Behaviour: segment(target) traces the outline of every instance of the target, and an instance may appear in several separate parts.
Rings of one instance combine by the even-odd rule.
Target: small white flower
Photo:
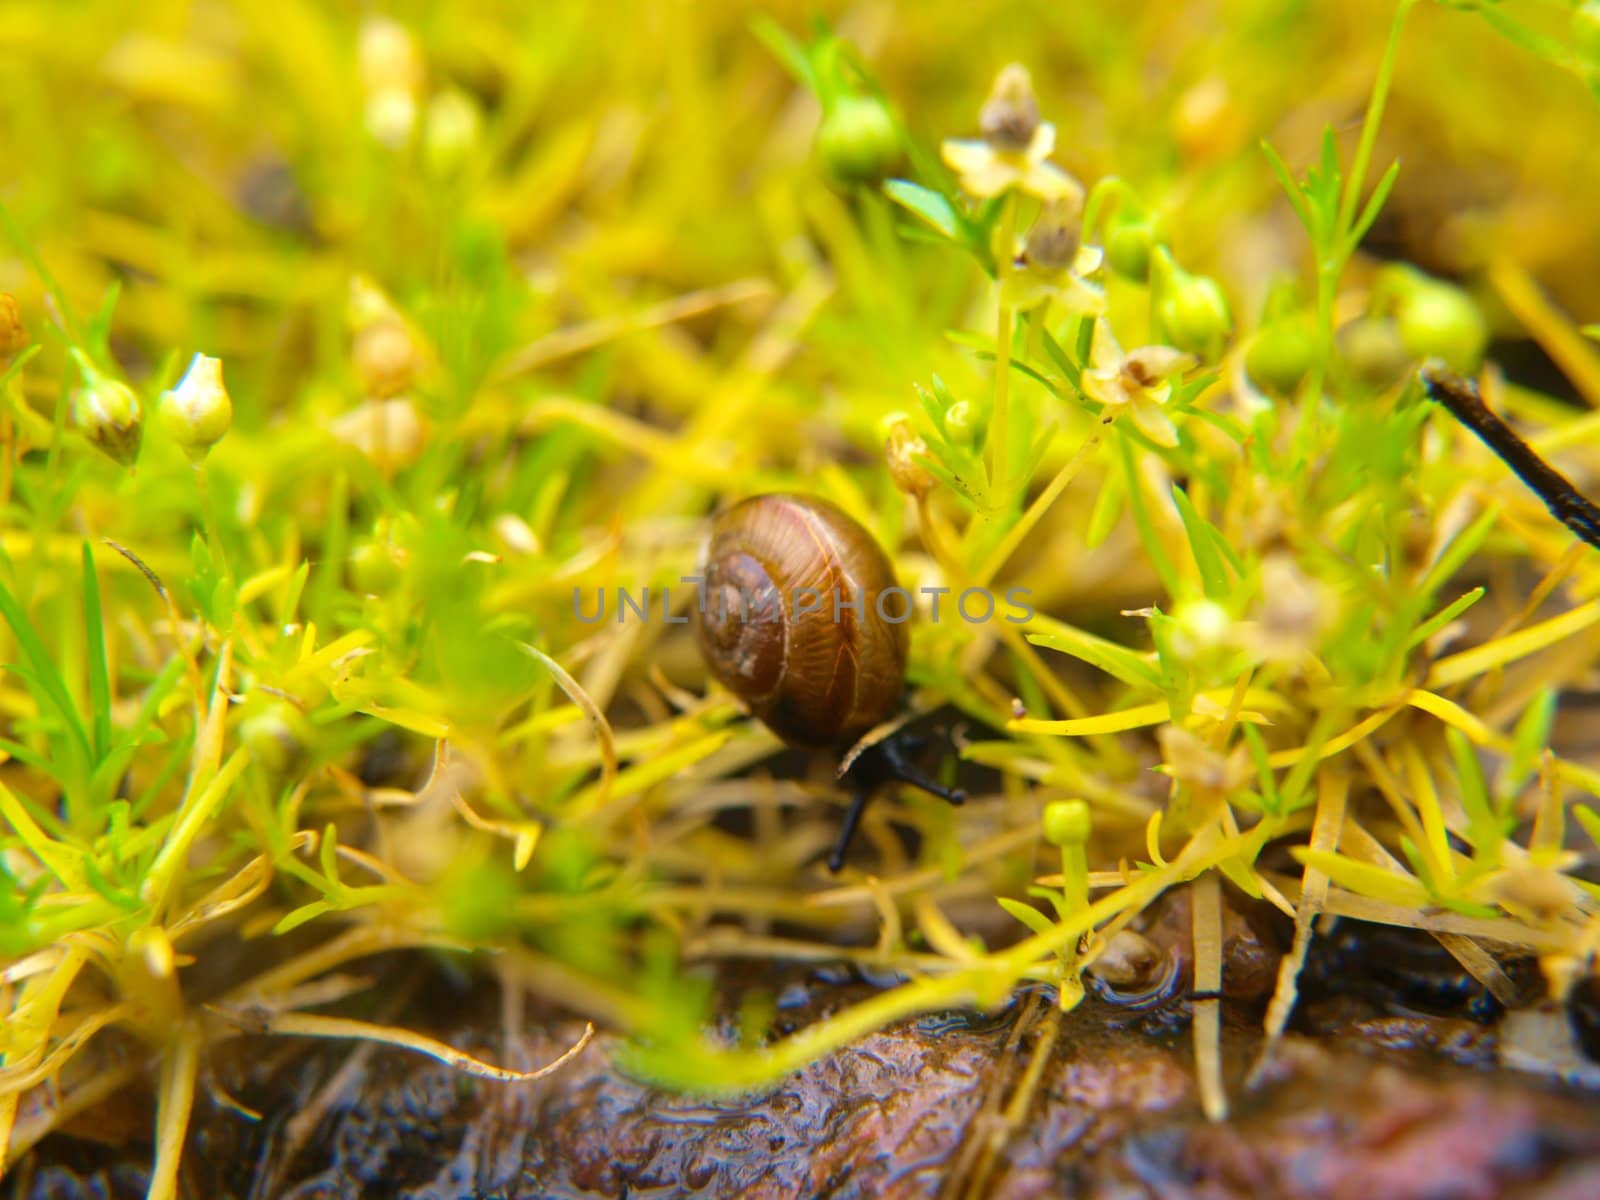
[[[429,166],[437,175],[449,175],[466,160],[479,140],[482,122],[477,104],[470,95],[452,88],[436,96],[429,102],[426,112],[424,135],[424,155]]]
[[[392,150],[402,149],[409,142],[417,121],[417,101],[413,95],[400,89],[391,88],[375,93],[368,98],[365,108],[365,126],[375,141]]]
[[[950,139],[943,142],[941,151],[944,162],[960,175],[962,190],[979,199],[995,196],[1016,188],[1045,201],[1074,200],[1081,206],[1084,188],[1071,175],[1047,161],[1055,146],[1055,127],[1041,121],[1027,70],[1015,63],[1001,71],[979,118],[983,137],[975,140]]]
[[[944,162],[959,174],[962,190],[979,199],[996,196],[1015,188],[1046,201],[1076,198],[1081,202],[1084,192],[1081,184],[1063,169],[1047,161],[1055,146],[1055,129],[1050,123],[1040,123],[1034,131],[1026,147],[1020,150],[1001,149],[982,139],[947,139],[942,143],[941,154]]]
[[[1091,353],[1091,366],[1082,373],[1083,391],[1088,397],[1112,410],[1125,408],[1137,427],[1158,446],[1178,445],[1177,430],[1163,408],[1172,393],[1170,377],[1195,366],[1194,356],[1167,346],[1146,346],[1124,353],[1104,318],[1096,321]]]
[[[365,19],[359,31],[357,48],[359,73],[365,92],[372,94],[391,89],[414,93],[421,88],[425,69],[421,49],[415,37],[404,25],[390,18],[378,16]]]
[[[391,148],[398,148],[408,143],[417,120],[420,93],[425,75],[424,60],[417,39],[402,25],[388,17],[369,18],[361,27],[358,43],[359,72],[365,94],[365,123],[370,134],[380,143]]]
[[[1005,280],[1006,298],[1015,309],[1026,310],[1053,299],[1071,314],[1098,316],[1106,310],[1104,290],[1086,279],[1101,267],[1104,254],[1096,247],[1082,245],[1080,229],[1082,206],[1078,196],[1047,203],[1027,234],[1021,255],[1015,260],[1016,269]]]

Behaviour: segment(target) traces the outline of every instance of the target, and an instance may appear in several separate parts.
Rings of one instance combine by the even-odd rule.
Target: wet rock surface
[[[487,1083],[405,1051],[288,1039],[244,1038],[215,1054],[214,1081],[263,1118],[253,1122],[201,1089],[183,1175],[186,1196],[213,1198],[314,1200],[578,1197],[1005,1197],[1293,1197],[1438,1200],[1504,1196],[1582,1198],[1600,1195],[1600,1094],[1499,1064],[1495,1004],[1428,949],[1429,939],[1387,933],[1329,939],[1309,965],[1294,1031],[1252,1080],[1266,990],[1252,985],[1225,994],[1224,1059],[1233,1114],[1217,1126],[1200,1116],[1184,990],[1136,1011],[1092,993],[1075,1012],[1056,1018],[1049,989],[1021,990],[1001,1012],[928,1014],[861,1040],[757,1097],[717,1101],[660,1092],[617,1068],[617,1041],[602,1035],[560,1073],[526,1084]],[[116,1122],[85,1121],[44,1141],[11,1177],[12,1195],[32,1200],[116,1200],[143,1195],[150,1133],[123,1110]],[[423,986],[404,1023],[498,1062],[536,1064],[555,1058],[580,1035],[581,1021],[533,1012],[515,1045],[505,1039],[493,987],[459,991],[443,980]],[[728,996],[756,985],[777,997],[780,1023],[799,1027],[890,982],[847,969],[773,966],[727,979]],[[1228,968],[1239,981],[1266,979],[1275,933],[1244,919],[1230,926]],[[1146,935],[1178,953],[1182,914],[1155,914]],[[1360,968],[1363,954],[1410,965],[1373,987],[1345,986],[1378,973]],[[1015,1114],[1019,1087],[1036,1055],[1040,1073]]]

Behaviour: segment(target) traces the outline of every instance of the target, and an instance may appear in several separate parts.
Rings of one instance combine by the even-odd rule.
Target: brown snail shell
[[[828,500],[795,494],[763,494],[737,503],[713,519],[701,572],[704,590],[695,621],[701,649],[711,673],[782,739],[798,746],[843,747],[893,714],[901,703],[908,653],[909,593],[879,599],[886,590],[897,588],[893,569],[883,550],[860,524]]]

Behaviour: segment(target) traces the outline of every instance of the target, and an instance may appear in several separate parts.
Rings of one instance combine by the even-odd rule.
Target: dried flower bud
[[[419,372],[419,359],[416,346],[404,323],[396,317],[379,320],[359,330],[354,337],[353,359],[356,376],[365,394],[374,399],[385,399],[399,395],[411,387]]]
[[[0,293],[0,365],[4,365],[29,344],[30,338],[22,321],[20,307],[15,298],[10,293]]]
[[[933,488],[934,478],[918,460],[929,452],[925,441],[916,435],[909,421],[902,419],[891,426],[887,436],[886,463],[895,486],[904,493],[922,499]]]
[[[1092,827],[1092,819],[1088,805],[1081,799],[1050,802],[1046,805],[1043,814],[1043,829],[1046,840],[1054,846],[1081,845],[1088,841]]]
[[[232,417],[231,401],[223,381],[221,360],[196,353],[183,377],[175,387],[163,393],[158,410],[164,427],[192,459],[198,460],[229,431]]]
[[[143,434],[143,415],[141,401],[130,386],[103,373],[80,351],[73,349],[72,355],[83,376],[83,382],[72,398],[74,423],[95,447],[123,466],[130,465],[137,457]]]
[[[980,129],[983,137],[996,151],[1019,152],[1027,149],[1040,123],[1039,110],[1028,70],[1019,64],[1010,64],[1000,72],[980,115]]]
[[[329,428],[335,439],[365,454],[385,473],[411,465],[421,453],[427,436],[427,430],[414,406],[405,398],[366,403],[332,421]]]
[[[1256,650],[1271,661],[1296,662],[1316,652],[1323,635],[1337,617],[1338,602],[1327,587],[1306,573],[1292,557],[1284,552],[1267,555],[1261,566],[1261,601],[1253,642]]]
[[[1160,728],[1157,735],[1167,773],[1175,779],[1200,792],[1224,795],[1245,786],[1252,776],[1253,770],[1247,748],[1241,744],[1226,756],[1192,732],[1179,726],[1169,724]]]
[[[1075,194],[1068,197],[1050,202],[1044,206],[1026,236],[1023,254],[1028,265],[1050,274],[1068,269],[1076,260],[1081,242],[1082,198]]]
[[[1577,888],[1567,877],[1552,869],[1525,862],[1504,868],[1491,881],[1491,891],[1494,898],[1507,912],[1541,926],[1550,924],[1572,911],[1576,902]]]
[[[872,183],[885,179],[901,155],[901,138],[892,114],[883,102],[876,97],[848,95],[837,100],[823,117],[816,136],[816,151],[823,165],[833,179],[843,184]]]

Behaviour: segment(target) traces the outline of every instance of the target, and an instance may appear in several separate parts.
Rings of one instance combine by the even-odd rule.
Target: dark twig
[[[1435,359],[1422,366],[1418,376],[1428,396],[1441,405],[1492,449],[1545,504],[1553,516],[1588,544],[1600,549],[1600,508],[1593,504],[1564,476],[1542,459],[1509,425],[1486,406],[1475,383],[1452,372]]]

